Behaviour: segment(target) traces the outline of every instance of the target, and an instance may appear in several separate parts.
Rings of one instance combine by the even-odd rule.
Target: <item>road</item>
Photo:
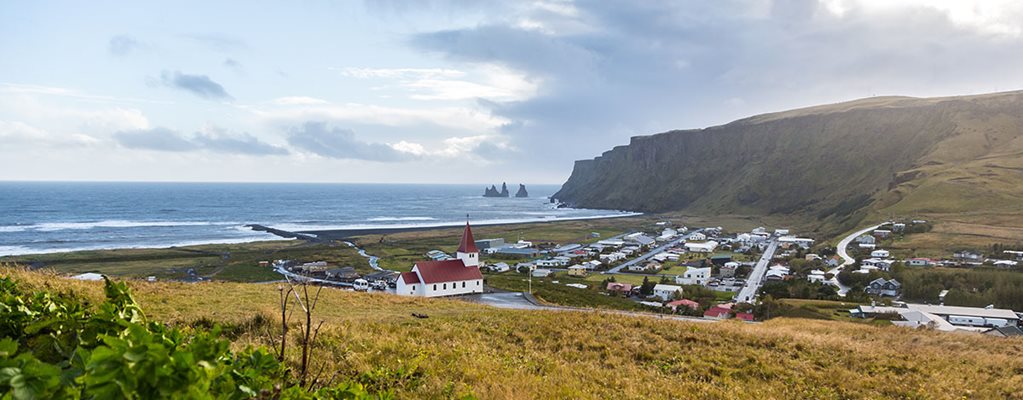
[[[743,302],[752,304],[756,297],[757,292],[760,288],[769,265],[777,248],[778,244],[777,240],[772,238],[768,246],[759,260],[748,278],[746,284],[739,292],[734,299],[739,302]]]
[[[841,284],[836,276],[842,269],[855,263],[855,259],[847,254],[847,249],[850,243],[858,237],[878,228],[885,224],[878,224],[863,229],[853,233],[842,239],[838,244],[836,248],[837,254],[843,259],[843,263],[827,272],[835,275],[827,282],[839,288],[838,291],[839,296],[844,297],[851,288]]]
[[[610,274],[619,273],[619,271],[630,266],[647,260],[655,255],[665,251],[666,250],[677,245],[685,240],[685,238],[694,233],[702,231],[702,229],[696,229],[698,230],[691,231],[681,235],[679,238],[658,247],[642,255],[626,262],[607,271],[606,273]]]

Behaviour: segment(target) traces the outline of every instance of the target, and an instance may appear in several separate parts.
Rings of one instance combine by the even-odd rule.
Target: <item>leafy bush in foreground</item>
[[[42,292],[22,293],[11,279],[0,276],[0,399],[94,398],[100,399],[113,398],[141,399],[162,398],[218,399],[267,398],[302,399],[327,398],[387,398],[389,395],[371,395],[359,384],[348,383],[316,390],[300,387],[282,363],[263,348],[251,348],[234,355],[229,349],[229,341],[219,338],[219,328],[185,333],[178,329],[147,321],[125,284],[107,281],[105,286],[106,300],[94,312],[71,295]]]

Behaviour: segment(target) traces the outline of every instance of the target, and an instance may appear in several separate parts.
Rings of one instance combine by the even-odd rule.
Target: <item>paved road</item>
[[[694,233],[702,231],[702,229],[698,229],[686,233],[680,236],[679,238],[658,247],[640,256],[626,262],[607,271],[606,273],[611,274],[617,273],[621,270],[630,266],[647,260],[655,255],[665,251],[666,250],[677,245],[685,240],[685,238]]]
[[[772,238],[768,246],[765,250],[762,256],[758,261],[747,280],[746,284],[739,292],[734,299],[739,302],[752,303],[756,299],[757,292],[760,288],[769,265],[778,246],[776,239]]]
[[[842,239],[838,244],[836,248],[837,254],[843,259],[843,263],[827,272],[835,275],[828,282],[839,288],[838,291],[839,296],[844,297],[850,289],[850,287],[844,285],[839,282],[837,276],[839,272],[846,267],[855,263],[855,259],[850,256],[847,252],[847,249],[850,243],[856,238],[876,229],[885,224],[878,224],[863,229],[853,233]]]

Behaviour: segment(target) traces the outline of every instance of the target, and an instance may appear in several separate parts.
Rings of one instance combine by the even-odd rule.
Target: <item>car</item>
[[[353,283],[353,289],[357,291],[368,291],[370,287],[369,282],[364,279],[356,279]]]
[[[373,282],[372,281],[371,288],[375,290],[386,290],[388,286],[386,282],[382,280],[377,280]]]

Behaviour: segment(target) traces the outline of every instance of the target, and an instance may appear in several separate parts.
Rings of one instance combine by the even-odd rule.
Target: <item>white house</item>
[[[714,252],[717,247],[718,243],[715,241],[708,241],[704,242],[686,242],[684,245],[687,251],[695,253],[710,253]]]
[[[711,275],[711,267],[705,267],[703,268],[689,268],[681,275],[675,276],[675,283],[687,285],[706,285],[710,279]]]
[[[873,250],[871,253],[871,257],[874,258],[887,258],[890,256],[890,252],[888,250],[878,249],[877,250]]]
[[[401,273],[396,282],[396,294],[403,295],[428,297],[449,296],[483,292],[483,279],[479,267],[479,251],[474,242],[470,226],[467,221],[455,259],[438,261],[420,261],[415,264],[410,272]]]
[[[548,269],[534,269],[531,273],[533,277],[537,277],[541,278],[550,276],[553,272],[552,270]]]
[[[491,264],[487,267],[493,272],[497,272],[497,273],[509,271],[510,267],[507,263],[501,262],[498,263]]]
[[[777,265],[769,268],[765,275],[765,279],[770,281],[779,280],[783,280],[790,274],[790,270],[788,267]]]
[[[687,239],[691,241],[703,241],[707,240],[707,236],[704,234],[700,232],[695,232],[691,234],[690,234]]]
[[[535,264],[540,267],[561,267],[566,266],[570,263],[570,259],[561,257],[555,257],[555,258],[540,260],[535,261]]]
[[[825,283],[825,271],[821,270],[812,270],[807,277],[807,280],[812,283],[816,282],[819,283]]]
[[[875,268],[884,271],[889,271],[891,267],[895,260],[888,259],[870,258],[862,260],[861,265],[862,268]]]
[[[676,293],[681,294],[683,290],[680,286],[664,284],[658,284],[654,286],[653,295],[665,301],[668,301],[674,299]]]

